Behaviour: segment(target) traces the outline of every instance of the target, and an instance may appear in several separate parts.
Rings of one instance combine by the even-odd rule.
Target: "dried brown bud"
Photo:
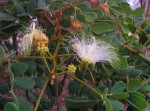
[[[33,40],[34,45],[37,46],[41,46],[43,43],[46,47],[48,45],[49,41],[49,40],[44,33],[43,33],[39,30],[38,29],[36,33],[38,33],[34,36],[36,36]]]
[[[90,4],[92,8],[96,8],[99,4],[99,1],[97,0],[88,0],[88,1]]]
[[[79,20],[75,19],[72,18],[71,21],[71,26],[72,30],[77,31],[82,31],[83,29],[83,22],[82,24]]]
[[[107,3],[106,1],[106,3],[102,3],[99,5],[101,10],[104,12],[106,17],[109,16],[110,16],[110,12],[109,7]]]

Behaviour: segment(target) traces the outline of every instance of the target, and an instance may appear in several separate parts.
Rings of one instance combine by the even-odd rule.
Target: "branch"
[[[140,53],[136,50],[127,45],[123,43],[120,45],[123,46],[129,51],[132,53],[133,53],[140,57],[144,60],[149,64],[150,64],[150,59],[146,57],[142,54]]]

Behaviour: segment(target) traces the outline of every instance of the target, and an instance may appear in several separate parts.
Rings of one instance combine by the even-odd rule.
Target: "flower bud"
[[[83,29],[83,23],[82,23],[78,20],[74,18],[71,18],[71,26],[72,30],[77,31],[82,31]]]
[[[73,64],[71,65],[69,65],[68,68],[68,72],[73,74],[74,72],[75,74],[76,68]]]
[[[106,3],[102,3],[99,5],[101,10],[104,12],[106,17],[110,15],[110,12],[109,7],[107,3],[106,1]]]
[[[137,40],[139,40],[140,39],[138,35],[136,35],[138,34],[134,35],[134,39]]]

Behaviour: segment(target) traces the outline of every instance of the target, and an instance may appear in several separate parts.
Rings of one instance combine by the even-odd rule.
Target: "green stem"
[[[146,83],[150,82],[150,78],[149,78],[143,82],[141,86],[145,85]]]
[[[99,98],[101,101],[103,99],[103,95],[95,89],[84,82],[74,76],[70,74],[67,73],[65,74],[69,76],[80,83],[94,92]]]
[[[50,78],[50,75],[49,73],[48,76],[42,90],[40,94],[34,109],[34,111],[37,111],[39,105],[43,95],[48,83]],[[43,54],[43,59],[46,66],[50,74],[50,72],[50,70],[47,62]]]
[[[56,56],[60,57],[65,56],[71,56],[69,55],[73,56],[77,54],[61,54]]]
[[[96,82],[91,71],[89,67],[87,67],[88,70],[92,79],[93,83],[96,84]]]
[[[138,51],[134,49],[127,45],[123,44],[123,46],[131,52],[135,54],[140,57],[148,63],[150,64],[150,59],[146,57],[142,54],[137,52]]]
[[[64,64],[64,62],[68,60],[72,55],[71,55],[67,57],[58,64],[58,67],[63,64]]]
[[[43,57],[39,56],[16,56],[12,57],[8,57],[0,58],[0,61],[11,59],[43,59]],[[53,59],[50,57],[45,57],[46,59],[50,58],[48,59]]]
[[[39,105],[43,95],[49,81],[49,78],[51,77],[47,77],[46,81],[41,92],[36,104],[36,105],[34,109],[34,111],[37,111]],[[50,74],[49,73],[49,75],[50,75]]]

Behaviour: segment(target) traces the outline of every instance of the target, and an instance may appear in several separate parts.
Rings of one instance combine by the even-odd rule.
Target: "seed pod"
[[[92,8],[96,8],[99,4],[99,1],[97,0],[88,0],[88,1],[90,4]]]

